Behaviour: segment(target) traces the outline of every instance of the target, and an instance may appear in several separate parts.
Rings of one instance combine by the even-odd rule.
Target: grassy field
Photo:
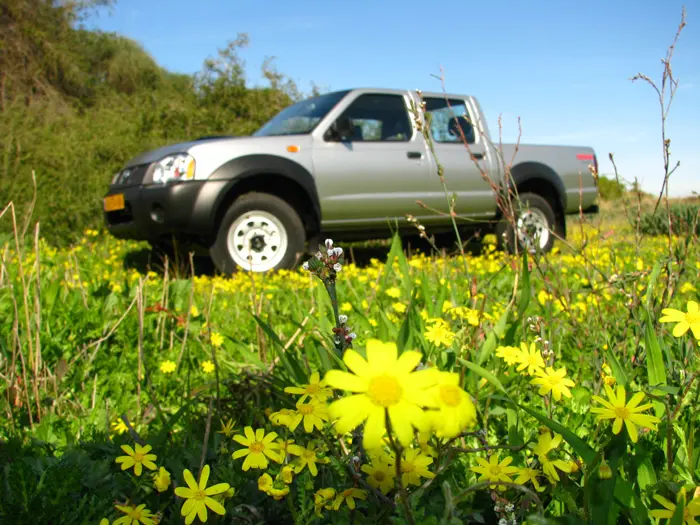
[[[479,253],[462,256],[418,253],[407,259],[398,244],[352,248],[353,260],[335,274],[324,247],[320,267],[264,275],[238,274],[229,279],[149,260],[147,245],[116,240],[96,231],[86,231],[82,242],[66,250],[51,249],[40,239],[4,243],[0,279],[2,401],[0,455],[4,488],[0,493],[0,521],[11,523],[180,523],[199,519],[215,523],[479,523],[541,523],[566,515],[566,523],[650,523],[687,503],[687,516],[700,515],[700,499],[692,500],[699,478],[697,387],[699,322],[697,310],[700,262],[696,238],[636,237],[619,215],[605,213],[586,224],[570,216],[567,243],[559,242],[550,256],[507,256],[486,239]],[[668,307],[690,314],[661,312]]]

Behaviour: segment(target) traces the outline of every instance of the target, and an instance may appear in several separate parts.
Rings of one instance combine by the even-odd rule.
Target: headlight
[[[193,157],[184,153],[168,156],[154,163],[151,167],[151,177],[153,182],[165,184],[171,181],[190,180],[194,179],[195,167],[195,161]]]

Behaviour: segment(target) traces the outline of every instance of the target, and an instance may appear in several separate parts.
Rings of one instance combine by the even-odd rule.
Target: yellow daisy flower
[[[172,373],[176,368],[176,363],[173,363],[175,362],[168,360],[166,360],[161,363],[160,367],[160,371],[164,373]]]
[[[517,364],[520,360],[520,354],[521,352],[519,348],[512,346],[499,346],[496,350],[496,355],[505,361],[509,365]]]
[[[519,365],[516,370],[519,372],[527,369],[526,373],[529,375],[535,375],[537,371],[545,367],[544,361],[540,352],[536,347],[535,343],[531,343],[529,349],[525,342],[521,342],[521,350],[519,354],[519,360],[518,358]]]
[[[293,455],[298,456],[294,472],[299,474],[306,466],[314,477],[318,474],[316,463],[328,463],[327,459],[317,457],[317,452],[321,452],[312,443],[306,448],[296,444],[292,444],[288,446],[288,452]]]
[[[121,445],[121,449],[128,455],[124,456],[120,456],[115,459],[115,463],[121,463],[121,470],[127,470],[133,466],[135,475],[140,476],[142,472],[142,468],[145,467],[151,470],[156,470],[157,468],[154,462],[158,457],[154,454],[149,454],[152,448],[150,445],[142,446],[139,443],[135,444],[135,449],[128,445]]]
[[[321,401],[327,400],[332,394],[332,389],[327,387],[325,381],[321,382],[319,372],[314,371],[309,378],[309,383],[300,387],[294,386],[290,386],[283,389],[287,393],[294,394],[303,396],[298,401],[303,401],[308,397],[315,398]]]
[[[551,482],[560,480],[557,469],[567,473],[571,473],[571,467],[569,463],[560,459],[552,458],[550,454],[561,444],[563,437],[559,434],[552,435],[548,430],[541,434],[536,445],[533,450],[542,466],[543,473],[549,478]]]
[[[247,448],[236,450],[232,455],[233,459],[245,458],[242,468],[243,472],[253,468],[267,469],[269,463],[268,458],[278,463],[282,462],[279,451],[279,444],[274,441],[277,436],[276,432],[265,433],[264,429],[260,428],[253,432],[253,428],[247,425],[244,429],[245,436],[239,435],[233,436],[233,440]]]
[[[608,399],[606,400],[597,395],[591,396],[593,400],[603,405],[603,408],[597,407],[592,408],[591,412],[599,414],[598,419],[614,419],[612,430],[614,434],[618,434],[621,430],[624,423],[630,438],[635,444],[638,439],[638,434],[637,427],[645,427],[656,431],[656,423],[660,423],[660,419],[654,416],[640,413],[652,407],[651,403],[639,406],[644,397],[644,392],[639,392],[635,393],[627,404],[626,401],[626,392],[624,386],[618,385],[616,395],[612,388],[605,383],[604,386]]]
[[[380,459],[379,460],[373,459],[372,464],[373,465],[363,464],[360,469],[367,474],[367,483],[374,488],[379,490],[384,494],[386,494],[394,488],[395,484],[396,470],[394,465]]]
[[[210,496],[226,492],[231,486],[227,483],[219,483],[208,488],[206,487],[210,473],[210,469],[209,465],[205,465],[202,470],[198,485],[191,472],[186,468],[182,474],[188,487],[179,487],[175,488],[175,494],[180,497],[186,499],[181,509],[181,515],[185,517],[185,523],[188,525],[192,523],[195,517],[199,517],[200,522],[206,522],[208,518],[207,508],[220,515],[225,515],[225,510],[222,504]]]
[[[303,427],[306,433],[310,433],[315,429],[322,430],[325,422],[329,420],[328,406],[323,402],[313,399],[306,403],[298,401],[296,405],[297,410],[291,418],[287,426],[293,432],[303,420]]]
[[[160,467],[159,471],[157,473],[153,474],[154,486],[158,492],[163,492],[167,490],[171,482],[171,475],[164,467]]]
[[[436,375],[432,369],[414,371],[423,356],[418,351],[404,351],[399,358],[396,343],[384,343],[374,339],[368,341],[366,347],[367,361],[353,349],[346,350],[343,360],[352,373],[331,369],[325,376],[326,383],[335,388],[355,393],[335,401],[328,407],[332,418],[337,420],[335,427],[340,434],[348,433],[364,421],[363,446],[367,449],[378,448],[386,431],[386,412],[388,411],[390,422],[400,442],[406,446],[413,440],[413,426],[420,430],[426,428],[426,418],[421,407],[425,402],[425,389],[435,383]]]
[[[518,472],[518,468],[509,466],[512,461],[512,457],[506,457],[499,464],[499,459],[497,454],[493,454],[488,461],[480,457],[475,458],[479,465],[471,467],[472,471],[481,475],[478,480],[480,482],[492,481],[496,482],[500,481],[510,483],[514,482],[510,476]]]
[[[420,486],[421,483],[420,478],[432,479],[436,476],[428,470],[428,466],[433,462],[433,458],[423,454],[419,450],[413,449],[407,449],[405,452],[401,462],[402,483],[404,487],[411,485]]]
[[[438,347],[442,346],[449,347],[452,343],[455,337],[455,335],[446,324],[440,323],[435,323],[428,327],[424,334],[426,340]]]
[[[554,401],[560,401],[563,394],[566,398],[571,398],[572,395],[568,387],[574,387],[575,383],[570,379],[565,377],[567,372],[565,367],[555,371],[552,367],[548,367],[544,370],[540,369],[536,371],[537,378],[531,380],[529,384],[540,385],[539,394],[543,396],[551,391]]]
[[[666,308],[662,310],[663,317],[658,320],[663,323],[669,322],[677,323],[673,329],[672,334],[675,337],[681,337],[689,330],[691,330],[695,338],[700,340],[700,307],[696,301],[689,300],[687,303],[687,312],[683,312],[679,310],[670,308]]]
[[[350,509],[354,509],[356,506],[355,502],[355,498],[365,500],[367,496],[367,491],[360,489],[355,488],[351,488],[343,491],[337,494],[333,503],[332,507],[334,510],[338,510],[344,501]]]
[[[154,520],[153,522],[154,515],[147,509],[145,504],[141,504],[136,507],[132,506],[128,506],[114,505],[119,511],[124,513],[125,515],[115,520],[113,525],[138,525],[139,523],[145,525],[154,525]]]
[[[469,395],[459,385],[459,373],[436,371],[437,383],[426,391],[426,405],[432,408],[436,408],[438,413],[433,415],[432,420],[437,437],[453,438],[461,433],[464,429],[473,425],[476,421],[476,409]]]
[[[658,519],[666,519],[670,520],[675,513],[677,504],[675,504],[664,497],[659,495],[654,495],[653,498],[665,508],[652,510],[650,512],[651,516]],[[694,518],[700,516],[700,497],[695,497],[688,501],[687,502],[683,514],[683,523],[687,525],[698,525],[698,521]],[[686,496],[686,491],[683,487],[678,495]]]
[[[541,471],[531,468],[519,468],[517,474],[518,474],[515,480],[516,485],[517,484],[523,485],[528,482],[532,482],[532,483],[537,492],[541,492],[545,490],[545,487],[540,486],[537,477],[542,475]]]

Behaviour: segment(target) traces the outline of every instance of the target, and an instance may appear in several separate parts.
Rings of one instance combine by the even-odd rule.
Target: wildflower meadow
[[[372,258],[359,265],[348,262],[349,252],[329,239],[301,268],[269,274],[179,275],[177,267],[160,266],[158,271],[124,267],[124,261],[141,247],[88,230],[82,242],[67,249],[5,244],[2,283],[3,332],[2,490],[0,514],[5,522],[80,523],[649,523],[691,523],[700,514],[698,432],[699,283],[700,259],[696,238],[647,237],[638,248],[628,227],[571,223],[571,248],[562,243],[550,254],[507,254],[485,241],[479,253],[453,256],[419,253],[407,258],[398,237],[386,249],[386,260]]]
[[[674,170],[664,121],[676,86],[668,53],[659,87],[647,78],[661,98],[665,187],[655,196],[617,184],[615,200],[602,202],[599,216],[568,215],[565,239],[557,239],[552,252],[509,250],[492,234],[439,247],[427,228],[408,218],[420,237],[420,251],[398,234],[381,243],[347,244],[327,236],[292,270],[222,276],[201,267],[194,255],[158,258],[146,243],[120,241],[98,228],[88,227],[77,242],[57,244],[11,201],[0,211],[0,524],[104,525],[209,524],[608,525],[698,525],[700,519],[700,256],[698,199],[674,204],[666,185]],[[122,147],[118,124],[146,127],[162,117],[164,128],[172,129],[174,104],[156,117],[125,118],[117,109],[108,135],[79,130],[94,142],[110,137]],[[49,223],[56,228],[86,220],[91,200],[81,198],[80,206],[66,212],[61,201],[49,208]],[[218,106],[224,94],[238,101],[241,86],[215,83],[207,126],[227,113]],[[13,135],[7,133],[6,167],[26,155]],[[70,34],[66,25],[54,24],[28,35]],[[35,87],[33,63],[18,51],[22,70]],[[145,112],[173,94],[130,106]],[[116,148],[102,146],[88,156],[99,159]],[[60,162],[62,149],[51,147],[51,162]],[[93,189],[79,177],[75,192]],[[250,110],[240,119],[253,129]],[[46,127],[45,141],[60,134]],[[42,6],[42,24],[52,7]],[[76,173],[63,163],[66,179]],[[267,106],[254,97],[249,107]],[[21,20],[33,24],[33,10]],[[60,69],[69,76],[77,67]]]

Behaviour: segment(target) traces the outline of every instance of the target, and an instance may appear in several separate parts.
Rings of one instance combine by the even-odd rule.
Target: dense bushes
[[[626,192],[626,187],[615,179],[610,178],[600,175],[598,179],[598,187],[601,199],[606,200],[615,200],[621,198]]]
[[[46,239],[58,243],[74,241],[84,230],[101,224],[101,198],[111,177],[127,159],[145,150],[167,143],[188,140],[211,134],[249,134],[285,106],[302,96],[295,85],[265,62],[262,73],[270,85],[263,87],[248,87],[238,51],[248,45],[247,35],[242,35],[221,50],[216,58],[204,61],[202,72],[195,75],[174,74],[162,69],[137,43],[117,35],[75,28],[80,13],[76,7],[56,7],[51,0],[13,0],[0,7],[0,19],[5,29],[0,37],[0,207],[12,200],[20,219],[28,209],[34,194],[32,172],[36,175],[37,194],[32,221],[39,221]],[[1,221],[0,234],[11,229],[11,221]]]
[[[670,206],[671,226],[673,234],[681,236],[688,236],[694,231],[696,235],[700,234],[700,204],[677,204]],[[668,214],[664,208],[660,206],[656,213],[649,212],[642,215],[640,222],[640,230],[647,235],[664,235],[668,234]]]

